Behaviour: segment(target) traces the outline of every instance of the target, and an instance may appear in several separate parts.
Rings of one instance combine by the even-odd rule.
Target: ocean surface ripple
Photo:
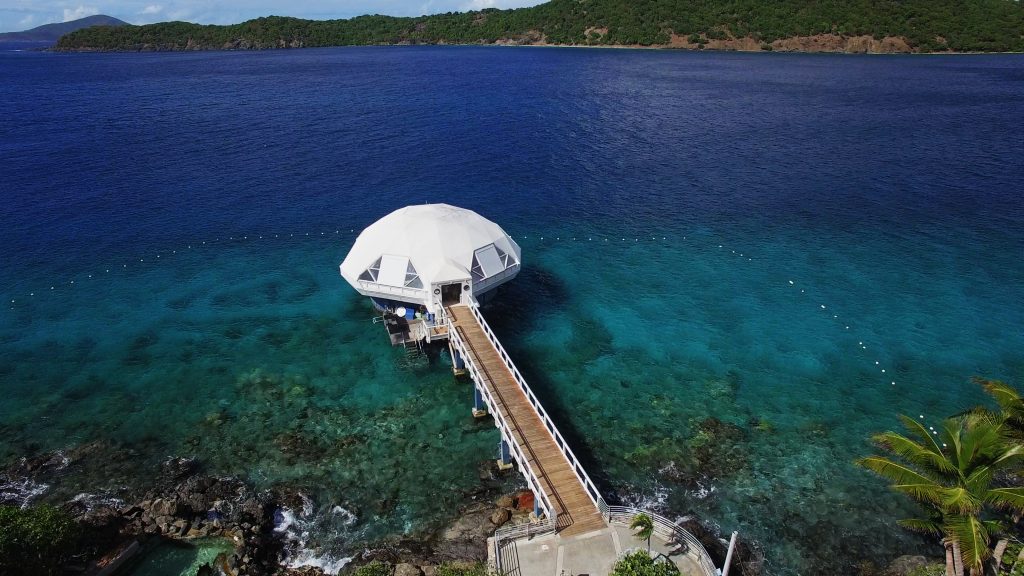
[[[115,479],[106,472],[49,493],[52,498],[146,483],[147,466],[171,455],[198,456],[214,474],[237,474],[263,487],[285,483],[309,495],[309,508],[285,518],[302,532],[294,561],[340,567],[357,547],[378,538],[434,529],[471,498],[498,439],[493,426],[470,418],[470,390],[451,378],[445,354],[419,359],[391,349],[366,305],[337,275],[337,266],[360,229],[396,207],[444,201],[474,209],[504,226],[523,246],[524,271],[484,313],[607,494],[681,516],[690,512],[763,543],[774,574],[840,573],[859,562],[937,550],[892,522],[915,511],[851,461],[871,450],[869,434],[894,427],[899,412],[936,420],[983,400],[968,378],[978,374],[1024,385],[1024,137],[1024,58],[1017,56],[885,57],[687,53],[621,50],[366,47],[254,53],[64,54],[0,51],[0,243],[5,249],[0,275],[0,463],[97,440],[131,449]],[[45,487],[4,488],[21,500],[38,498]]]

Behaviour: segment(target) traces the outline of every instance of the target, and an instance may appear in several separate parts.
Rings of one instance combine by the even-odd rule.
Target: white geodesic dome
[[[473,297],[477,296],[512,278],[518,273],[521,254],[519,246],[496,224],[473,211],[445,204],[412,205],[395,211],[368,227],[360,234],[340,267],[341,274],[356,290],[365,295],[427,304],[436,299],[431,296],[441,286],[459,283],[470,285]]]

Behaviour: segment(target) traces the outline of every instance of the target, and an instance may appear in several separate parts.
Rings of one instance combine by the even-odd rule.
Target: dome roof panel
[[[473,211],[445,204],[410,206],[397,210],[375,222],[360,234],[341,266],[342,275],[358,290],[358,278],[366,269],[383,256],[402,257],[409,259],[425,285],[451,282],[470,279],[474,253],[492,243],[506,253],[513,254],[517,263],[520,259],[520,249],[498,225]]]

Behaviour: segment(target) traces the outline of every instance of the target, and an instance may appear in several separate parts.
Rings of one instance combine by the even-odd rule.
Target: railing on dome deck
[[[609,523],[615,523],[629,525],[638,514],[645,514],[651,518],[655,534],[668,541],[677,543],[685,547],[686,553],[696,557],[699,566],[705,576],[717,576],[719,573],[705,548],[691,533],[674,522],[658,514],[632,507],[614,506],[609,506],[607,516]]]
[[[501,282],[515,275],[520,270],[520,263],[516,263],[499,273],[481,280],[474,282],[473,289],[475,293],[480,293]]]
[[[425,290],[405,287],[397,287],[363,280],[359,280],[359,285],[364,291],[373,292],[383,295],[390,296],[399,296],[409,298],[414,302],[425,299],[427,293]]]

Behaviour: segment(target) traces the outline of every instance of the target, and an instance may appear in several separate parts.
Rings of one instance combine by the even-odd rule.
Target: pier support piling
[[[500,451],[499,458],[497,462],[497,465],[500,470],[504,471],[512,468],[512,462],[510,448],[504,437],[500,443]]]
[[[488,414],[486,407],[480,388],[474,385],[474,405],[472,413],[475,418],[482,418]]]
[[[453,364],[453,374],[458,377],[463,376],[467,373],[465,366],[465,362],[458,350],[449,342],[449,348]]]

